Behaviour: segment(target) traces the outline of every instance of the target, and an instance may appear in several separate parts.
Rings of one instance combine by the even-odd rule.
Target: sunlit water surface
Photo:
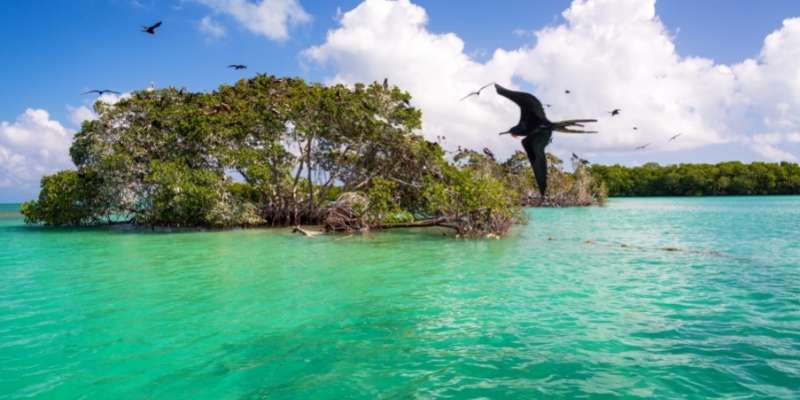
[[[491,398],[657,397],[662,398],[800,398],[800,197],[737,198],[614,199],[604,208],[530,210],[531,224],[517,227],[506,240],[459,241],[431,231],[400,231],[359,236],[300,237],[283,230],[241,230],[222,232],[146,233],[107,229],[72,230],[25,227],[14,206],[0,207],[0,398],[97,399],[182,398],[186,399]]]

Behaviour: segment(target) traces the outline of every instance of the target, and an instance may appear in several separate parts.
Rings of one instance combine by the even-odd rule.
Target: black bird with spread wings
[[[621,110],[617,108],[618,109],[613,109],[613,110],[608,113],[611,114],[612,117],[620,114]]]
[[[158,21],[158,22],[150,26],[143,26],[142,28],[142,32],[147,33],[153,35],[155,35],[156,31],[156,29],[160,27],[162,25],[162,21]]]
[[[678,138],[678,137],[682,136],[682,133],[678,133],[680,134],[677,134],[673,136],[669,139],[669,142],[671,142]]]
[[[228,68],[236,70],[240,70],[247,69],[247,67],[246,65],[238,64],[232,64],[228,66]]]
[[[99,96],[101,96],[108,93],[116,95],[120,95],[120,92],[112,90],[106,89],[99,90],[95,89],[96,90],[90,90],[86,92],[82,93],[83,94],[96,94]]]
[[[649,143],[635,147],[635,150],[643,150],[650,146],[651,143]]]
[[[547,119],[541,102],[531,94],[507,89],[495,83],[496,92],[500,95],[509,99],[520,107],[521,113],[519,123],[507,131],[499,134],[510,134],[515,137],[524,137],[522,143],[532,167],[540,193],[543,198],[547,187],[547,162],[545,148],[551,141],[553,131],[575,134],[586,134],[598,132],[570,129],[574,127],[583,128],[583,123],[596,122],[596,119],[581,119],[552,122]]]

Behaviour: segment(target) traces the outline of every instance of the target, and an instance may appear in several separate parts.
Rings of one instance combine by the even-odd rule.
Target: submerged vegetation
[[[51,225],[93,225],[111,223],[182,227],[285,226],[301,224],[320,224],[330,231],[417,226],[444,226],[466,236],[501,235],[522,218],[520,207],[543,202],[535,197],[531,170],[522,151],[500,165],[491,157],[469,150],[460,150],[450,162],[441,146],[415,133],[421,126],[421,112],[410,106],[410,94],[388,85],[323,86],[296,79],[259,75],[205,94],[170,88],[136,92],[112,105],[100,102],[94,105],[99,119],[85,122],[69,150],[76,168],[43,178],[39,200],[25,203],[22,210],[27,222]],[[562,171],[560,161],[553,164],[553,201],[571,205],[587,205],[604,196],[595,194],[596,187],[586,166],[579,165],[574,175]]]
[[[714,164],[683,164],[663,166],[655,163],[648,163],[638,167],[592,165],[591,172],[602,179],[608,187],[609,196],[689,196],[712,195],[757,195],[800,194],[800,165],[788,162],[774,163],[755,162],[748,164],[733,161]]]

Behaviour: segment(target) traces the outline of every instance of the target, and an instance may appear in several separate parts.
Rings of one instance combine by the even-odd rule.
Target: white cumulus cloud
[[[313,19],[303,8],[297,0],[264,0],[253,2],[246,0],[197,0],[219,13],[229,15],[248,30],[256,34],[264,36],[272,40],[281,41],[288,39],[290,28],[296,25],[308,23]],[[209,23],[213,22],[209,19]]]
[[[226,35],[226,31],[224,27],[219,23],[209,16],[205,16],[199,21],[198,29],[203,33],[210,39],[223,39]]]
[[[423,110],[423,131],[429,138],[445,134],[451,142],[472,147],[488,145],[503,155],[517,149],[519,144],[495,134],[515,124],[519,112],[507,101],[488,90],[479,97],[457,102],[465,94],[491,81],[535,92],[543,102],[553,106],[546,109],[551,119],[597,117],[600,134],[591,136],[558,135],[553,149],[566,153],[566,149],[613,155],[631,151],[634,146],[651,143],[647,151],[683,150],[721,143],[754,143],[748,138],[757,132],[798,130],[800,108],[800,19],[787,19],[781,28],[767,37],[759,57],[733,65],[719,64],[708,58],[680,56],[676,50],[672,35],[656,15],[655,0],[575,0],[563,14],[563,23],[534,31],[531,44],[517,49],[496,49],[488,60],[480,62],[464,51],[465,44],[456,34],[431,32],[428,28],[426,10],[408,0],[366,0],[341,16],[339,26],[329,31],[324,43],[305,50],[305,57],[318,65],[332,67],[331,82],[381,81],[384,77],[413,94],[415,104]],[[615,108],[623,109],[621,115],[612,118],[607,112]],[[756,153],[775,159],[778,153],[761,150]],[[668,139],[679,132],[681,137],[673,142]]]
[[[41,176],[72,166],[68,151],[71,143],[73,132],[63,126],[57,121],[51,119],[49,114],[46,110],[38,109],[28,109],[13,122],[0,121],[0,187],[13,187],[21,189],[38,186]]]

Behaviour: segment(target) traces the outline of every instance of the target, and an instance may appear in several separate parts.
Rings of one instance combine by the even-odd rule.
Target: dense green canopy
[[[39,199],[22,206],[27,222],[54,225],[86,225],[120,222],[157,226],[199,227],[324,224],[330,231],[415,225],[436,225],[454,228],[462,235],[504,234],[521,215],[519,208],[534,190],[529,166],[521,153],[502,165],[473,151],[463,150],[449,163],[442,148],[414,133],[420,128],[421,112],[410,106],[410,95],[398,88],[383,85],[325,86],[294,79],[260,75],[208,93],[195,93],[173,88],[139,91],[113,105],[99,102],[94,105],[99,119],[85,122],[69,150],[76,168],[43,178]]]
[[[750,164],[744,164],[740,162],[725,162],[717,164],[685,164],[662,166],[655,163],[648,163],[639,167],[635,167],[592,165],[591,172],[605,180],[610,196],[669,196],[702,195],[756,195],[779,194],[800,194],[800,168],[798,164],[785,162],[777,163],[754,162]]]

